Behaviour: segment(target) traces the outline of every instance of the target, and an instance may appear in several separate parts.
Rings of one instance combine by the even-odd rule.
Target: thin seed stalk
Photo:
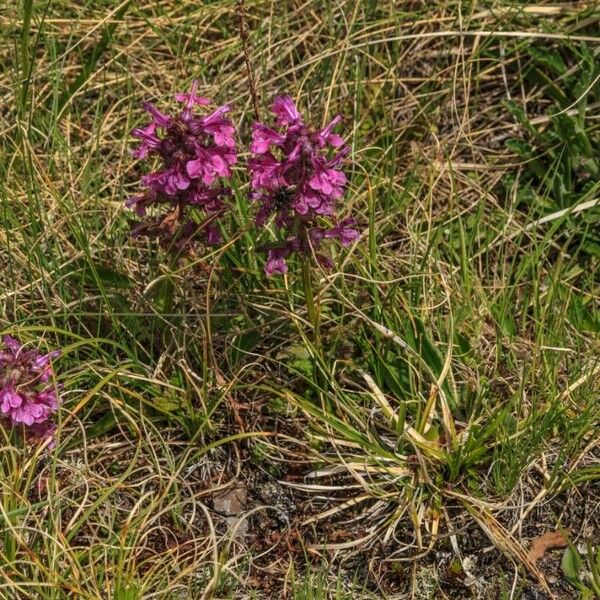
[[[258,97],[256,89],[255,81],[250,54],[249,45],[249,34],[246,22],[246,14],[244,0],[238,0],[236,7],[237,14],[239,22],[239,33],[242,43],[244,58],[247,74],[248,85],[253,105],[254,112],[257,122],[260,118]]]

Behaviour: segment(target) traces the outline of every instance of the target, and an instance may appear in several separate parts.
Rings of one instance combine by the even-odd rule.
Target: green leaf
[[[290,367],[306,377],[312,378],[314,369],[313,360],[309,351],[303,344],[295,344],[290,346],[283,352],[278,355],[277,358],[284,361]]]
[[[231,344],[229,354],[229,358],[233,366],[236,366],[243,358],[247,353],[252,352],[257,345],[262,341],[263,337],[258,331],[249,331],[247,332],[243,332],[237,335]]]
[[[173,395],[167,396],[158,396],[153,399],[153,407],[160,412],[168,415],[172,415],[172,413],[181,409],[182,407],[182,402]]]
[[[412,321],[414,326],[414,330],[409,332],[406,340],[420,356],[424,364],[427,365],[432,375],[437,379],[442,373],[444,365],[444,358],[428,335],[424,324],[418,317],[413,317]],[[456,406],[456,395],[447,376],[442,383],[441,387],[451,406]]]
[[[569,314],[570,318],[576,327],[584,331],[596,332],[600,332],[600,321],[586,306],[581,296],[577,294],[573,293],[570,297]]]
[[[557,50],[550,50],[536,46],[531,45],[528,48],[529,55],[533,58],[541,65],[548,67],[554,74],[558,76],[562,75],[566,72],[567,68],[563,59]]]
[[[134,283],[129,276],[111,267],[98,264],[91,264],[83,259],[69,266],[71,277],[87,285],[97,287],[104,286],[105,288],[122,289],[132,288]]]
[[[86,429],[86,434],[88,439],[100,436],[108,432],[114,428],[117,424],[117,420],[115,415],[112,411],[108,411],[98,420],[90,427]]]
[[[561,563],[562,571],[567,578],[573,581],[577,581],[579,570],[581,569],[582,563],[581,559],[577,551],[573,545],[570,545],[565,551]]]
[[[516,138],[511,138],[505,141],[505,147],[515,153],[521,157],[525,158],[529,158],[531,156],[533,148],[529,143],[524,140]]]

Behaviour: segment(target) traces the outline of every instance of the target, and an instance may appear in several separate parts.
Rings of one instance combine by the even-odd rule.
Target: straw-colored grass
[[[21,446],[18,436],[0,428],[0,599],[266,598],[488,598],[573,597],[594,586],[589,564],[569,583],[560,569],[561,549],[536,562],[528,553],[530,541],[545,531],[567,528],[573,544],[598,543],[599,299],[598,129],[600,13],[594,2],[551,3],[351,0],[246,0],[242,3],[248,33],[246,54],[240,36],[240,2],[227,1],[22,1],[0,9],[0,329],[46,348],[64,348],[56,367],[63,392],[58,445],[53,451]],[[362,238],[348,250],[336,249],[334,270],[314,269],[322,340],[314,343],[297,264],[286,277],[265,279],[260,248],[275,232],[253,230],[243,147],[234,177],[235,194],[224,245],[171,267],[154,243],[131,239],[124,200],[136,191],[142,168],[131,157],[130,130],[144,120],[141,103],[149,99],[165,108],[194,78],[215,102],[230,102],[240,138],[247,141],[256,106],[265,120],[273,96],[290,92],[307,118],[318,125],[340,112],[352,152],[342,213],[358,217]],[[157,315],[154,294],[167,279],[176,285],[173,311]],[[222,505],[238,494],[242,499],[229,515]],[[257,88],[254,100],[247,66]]]

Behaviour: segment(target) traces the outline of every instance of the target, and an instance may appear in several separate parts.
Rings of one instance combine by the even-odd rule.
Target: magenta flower
[[[311,256],[325,239],[336,239],[346,246],[358,239],[359,234],[353,227],[354,219],[336,220],[336,203],[343,196],[347,180],[341,166],[349,151],[341,137],[332,131],[342,118],[337,115],[323,130],[314,130],[305,124],[292,99],[288,96],[276,97],[272,109],[276,119],[276,127],[272,128],[262,123],[254,123],[253,128],[253,138],[250,148],[252,156],[249,162],[251,177],[252,199],[262,203],[256,218],[257,225],[262,226],[272,217],[276,226],[285,232],[284,242],[267,246],[267,259],[265,270],[267,275],[287,273],[286,260],[293,252]],[[323,266],[330,268],[333,262],[327,256],[317,253],[316,257]]]
[[[125,205],[134,210],[139,217],[147,218],[147,208],[165,206],[168,210],[138,222],[133,230],[133,236],[144,235],[158,237],[163,246],[180,251],[191,249],[195,240],[202,235],[206,244],[217,244],[222,240],[215,221],[226,211],[226,199],[231,193],[230,189],[219,184],[219,180],[231,177],[231,167],[237,160],[234,137],[235,129],[230,120],[225,116],[230,109],[225,104],[206,116],[200,116],[193,111],[196,107],[209,105],[212,101],[196,94],[198,82],[193,82],[190,93],[177,93],[174,99],[184,104],[178,115],[172,116],[162,113],[153,104],[145,103],[144,108],[153,119],[146,127],[133,129],[132,135],[141,141],[133,155],[138,158],[157,156],[161,163],[159,170],[144,175],[141,179],[145,191],[128,199]]]
[[[25,435],[30,439],[52,439],[56,428],[50,417],[58,410],[59,402],[55,386],[51,381],[53,375],[52,360],[61,354],[58,350],[43,356],[36,348],[26,348],[15,338],[5,335],[0,351],[0,423],[9,426],[25,425]]]

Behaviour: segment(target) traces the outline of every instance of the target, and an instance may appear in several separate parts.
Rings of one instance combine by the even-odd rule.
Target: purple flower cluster
[[[328,268],[333,266],[329,257],[317,251],[325,239],[336,239],[346,247],[358,239],[354,218],[337,221],[335,204],[343,195],[347,181],[342,166],[349,151],[342,138],[333,131],[342,118],[337,116],[324,129],[316,130],[305,124],[292,99],[288,96],[276,97],[272,109],[276,121],[273,127],[256,121],[253,126],[250,158],[248,164],[251,177],[251,198],[261,204],[255,221],[262,227],[273,215],[275,225],[284,231],[284,240],[264,246],[267,252],[266,274],[270,275],[287,273],[286,258],[295,253],[311,257],[314,251],[319,263]],[[132,135],[141,141],[134,154],[139,159],[157,155],[161,160],[161,169],[142,176],[143,192],[127,200],[126,204],[141,217],[146,217],[147,208],[167,204],[168,212],[145,219],[134,228],[133,235],[154,235],[167,247],[187,251],[201,232],[207,244],[218,244],[221,240],[215,221],[226,209],[225,199],[232,192],[219,181],[231,177],[231,167],[237,160],[234,137],[235,128],[225,116],[229,109],[226,104],[203,118],[194,112],[195,107],[210,104],[209,100],[196,94],[198,82],[194,82],[190,92],[175,95],[176,100],[184,104],[176,118],[163,113],[150,103],[143,106],[153,119],[147,126],[133,130]],[[189,208],[198,208],[205,217],[201,220]]]
[[[256,219],[258,225],[264,225],[273,214],[276,226],[285,231],[285,240],[268,246],[265,270],[267,275],[287,273],[286,259],[293,253],[312,255],[312,251],[318,249],[324,239],[336,239],[346,247],[358,239],[359,234],[353,227],[355,223],[354,219],[347,219],[337,222],[335,216],[336,201],[343,196],[346,179],[341,167],[349,151],[342,138],[332,131],[342,118],[338,115],[322,130],[314,130],[305,124],[292,99],[288,96],[275,98],[272,110],[276,118],[276,124],[274,128],[258,122],[253,125],[250,163],[252,198],[260,202],[261,206]],[[317,253],[316,257],[323,266],[331,268],[333,263],[328,256]],[[333,221],[333,225],[326,225],[326,220]]]
[[[50,418],[57,411],[59,403],[55,386],[52,382],[53,372],[51,361],[59,355],[59,350],[43,355],[35,348],[27,349],[13,337],[6,335],[0,348],[0,417],[4,423],[11,426],[22,425],[27,427],[26,435],[36,439],[53,438],[56,427]]]
[[[231,176],[231,167],[237,160],[234,137],[235,129],[230,120],[225,116],[229,109],[227,105],[220,106],[207,116],[199,116],[194,109],[198,106],[210,105],[210,100],[196,94],[198,82],[194,82],[189,93],[176,94],[175,99],[184,105],[178,116],[170,116],[162,113],[153,104],[145,103],[144,107],[153,119],[147,126],[133,130],[132,135],[140,140],[140,144],[134,152],[134,156],[141,159],[151,156],[160,157],[161,168],[142,177],[143,192],[127,200],[126,205],[134,209],[138,216],[145,217],[149,207],[166,204],[168,212],[152,217],[137,224],[133,231],[134,235],[148,235],[157,237],[165,247],[189,250],[199,234],[203,234],[207,244],[220,243],[221,236],[215,221],[226,209],[225,198],[232,192],[218,182]],[[190,208],[198,209],[203,215],[203,220],[199,221]]]

